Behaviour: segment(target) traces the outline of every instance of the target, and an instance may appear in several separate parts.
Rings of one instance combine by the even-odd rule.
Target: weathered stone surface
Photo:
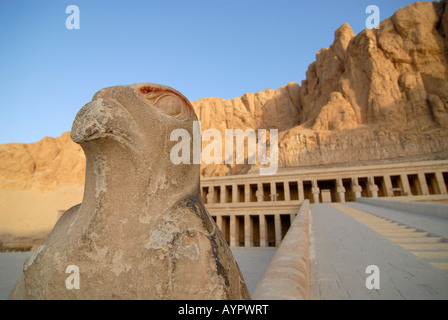
[[[192,102],[201,123],[201,131],[203,132],[208,129],[217,129],[224,139],[226,129],[240,129],[243,131],[250,129],[256,130],[261,129],[277,129],[280,131],[286,130],[299,124],[299,103],[300,87],[297,83],[292,82],[276,90],[268,89],[255,94],[251,93],[229,100],[217,98],[206,98]],[[251,165],[248,165],[246,160],[244,165],[230,164],[213,164],[203,165],[201,169],[201,175],[206,177],[211,176],[216,176],[231,175],[245,173],[250,169]],[[203,150],[208,144],[208,142],[202,142]],[[245,145],[245,159],[247,159],[247,145]]]
[[[193,121],[197,119],[191,104],[179,92],[167,87],[150,83],[106,88],[96,93],[92,100],[79,111],[73,124],[71,138],[83,148],[87,158],[85,190],[83,202],[64,213],[42,246],[37,249],[25,264],[23,274],[10,295],[10,299],[248,299],[249,294],[239,269],[221,233],[199,198],[199,165],[189,164],[173,165],[170,159],[170,151],[175,142],[170,141],[171,130],[183,128],[192,135]],[[78,266],[80,273],[80,288],[69,290],[66,286],[66,268],[71,265]]]
[[[356,115],[351,106],[349,102],[344,98],[340,92],[333,92],[331,95],[330,100],[321,110],[315,121],[313,126],[313,130],[317,131],[322,130],[334,130],[339,131],[347,129],[352,129],[357,127],[357,122]]]
[[[309,231],[310,227],[309,218],[310,213],[309,204],[309,200],[305,200],[301,207],[281,245],[266,270],[258,284],[253,295],[254,300],[306,300],[310,299],[310,281],[309,277],[310,261],[310,238]]]

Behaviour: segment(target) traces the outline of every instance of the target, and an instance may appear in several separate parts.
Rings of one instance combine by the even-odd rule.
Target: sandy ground
[[[75,205],[82,202],[83,192],[83,186],[72,186],[70,187],[65,187],[53,192],[41,193],[35,190],[27,190],[23,191],[11,190],[0,190],[0,235],[10,234],[15,235],[21,235],[41,233],[48,233],[53,227],[58,217],[58,210],[66,210]]]
[[[232,251],[242,273],[251,294],[254,292],[257,284],[276,252],[276,248],[257,249],[235,248]],[[0,252],[0,300],[6,300],[9,294],[19,277],[22,271],[23,265],[27,257],[31,255],[31,252]]]

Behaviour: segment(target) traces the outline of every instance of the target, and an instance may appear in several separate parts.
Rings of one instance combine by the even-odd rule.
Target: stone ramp
[[[433,235],[438,235],[448,240],[448,218],[444,218],[415,212],[408,210],[395,209],[373,204],[358,202],[347,202],[345,205],[382,217],[395,221],[413,228],[426,231]],[[407,203],[409,201],[394,201],[397,202]]]
[[[414,228],[411,228],[406,225],[395,222],[386,218],[382,217],[339,203],[331,204],[341,211],[367,226],[381,235],[398,244],[405,249],[439,269],[444,270],[448,270],[448,243],[446,243],[444,238],[437,236],[433,236],[428,232]]]
[[[382,220],[369,213],[351,210],[349,205],[312,204],[311,212],[311,299],[431,299],[448,299],[448,272],[437,268],[424,259],[415,254],[419,250],[405,248],[407,244],[414,244],[413,242],[401,243],[394,241],[399,236],[406,241],[415,241],[417,237],[429,242],[425,244],[434,244],[429,241],[439,241],[440,237],[390,221]],[[365,271],[369,265],[378,266],[380,277],[380,289],[367,289],[366,280],[370,274]],[[384,233],[384,235],[374,230],[373,228]],[[426,243],[414,242],[421,245]],[[444,242],[434,242],[440,244]]]
[[[396,210],[364,203],[347,203],[348,206],[362,210],[378,216],[394,220],[402,224],[416,229],[417,231],[426,232],[426,236],[419,236],[418,232],[410,233],[408,237],[397,237],[390,239],[400,244],[405,249],[409,250],[418,257],[423,259],[432,265],[439,269],[448,271],[448,219],[437,215],[416,213],[402,210]],[[446,210],[446,206],[440,204],[440,207]]]

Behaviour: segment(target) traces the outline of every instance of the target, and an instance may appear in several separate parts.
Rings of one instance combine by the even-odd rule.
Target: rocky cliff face
[[[0,145],[0,189],[15,190],[20,190],[35,189],[41,191],[52,191],[64,186],[84,184],[85,160],[84,153],[80,146],[74,143],[70,138],[70,132],[67,132],[59,137],[55,138],[46,137],[38,142],[29,144],[15,143]]]
[[[275,95],[274,99],[251,99],[252,104],[247,103],[247,96],[231,100],[203,99],[194,104],[204,128],[228,128],[279,129],[279,166],[304,166],[409,157],[436,154],[448,150],[448,10],[447,1],[436,2],[418,2],[401,9],[380,24],[379,29],[365,30],[356,36],[349,25],[345,24],[336,30],[333,44],[328,48],[321,49],[316,55],[316,61],[311,64],[300,87],[292,83],[276,91],[267,91],[250,96],[264,96],[268,92]],[[204,167],[203,176],[232,174],[249,171],[249,166],[234,166]]]
[[[279,129],[279,166],[303,166],[398,158],[436,154],[448,150],[448,6],[446,0],[438,2],[418,2],[398,10],[392,17],[382,21],[379,29],[365,30],[356,36],[347,23],[336,30],[334,42],[330,47],[321,49],[307,71],[306,78],[301,84],[291,83],[276,90],[269,89],[255,94],[249,93],[235,99],[204,98],[193,103],[203,131],[210,128],[218,129],[224,138],[225,129]],[[0,188],[32,188],[51,189],[62,185],[83,184],[84,174],[84,158],[81,149],[71,141],[66,133],[57,139],[46,138],[35,144],[12,144],[0,146]],[[202,166],[202,176],[224,175],[243,173],[255,168],[250,165],[212,165]]]
[[[447,1],[435,2],[418,2],[398,10],[391,18],[383,20],[378,29],[365,30],[356,36],[346,23],[336,30],[334,44],[317,52],[316,61],[309,66],[306,79],[301,83],[299,108],[300,126],[283,132],[280,144],[280,165],[285,166],[337,163],[364,160],[376,160],[430,154],[448,150],[448,111],[448,10]]]
[[[435,124],[446,124],[438,114],[439,104],[446,105],[447,83],[447,36],[445,32],[448,22],[444,3],[417,2],[396,12],[392,17],[383,21],[378,30],[365,30],[355,37],[350,27],[346,23],[335,31],[335,42],[329,47],[318,52],[315,62],[311,64],[307,73],[307,79],[303,81],[301,90],[302,122],[315,117],[313,129],[317,130],[338,129],[350,129],[361,124],[385,124],[400,127],[412,127],[416,129],[424,129]]]
[[[250,129],[256,130],[261,129],[276,129],[280,132],[287,130],[296,126],[300,123],[300,115],[299,111],[300,99],[300,87],[297,83],[291,82],[289,84],[276,90],[268,89],[255,94],[251,93],[247,93],[241,97],[228,100],[216,98],[207,98],[201,99],[192,103],[194,107],[201,125],[202,132],[211,128],[219,130],[224,140],[226,129],[240,129],[243,131]],[[218,176],[245,173],[251,168],[247,160],[247,152],[248,148],[246,141],[245,148],[245,160],[246,165],[226,164],[215,164],[203,165],[201,169],[202,176]],[[210,142],[202,142],[202,149],[207,146]],[[233,150],[236,150],[235,141]]]

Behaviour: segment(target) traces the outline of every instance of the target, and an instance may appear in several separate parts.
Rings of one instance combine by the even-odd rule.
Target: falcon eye
[[[146,87],[142,87],[139,89],[142,94],[147,94],[151,92],[153,92],[153,88],[152,88],[148,86],[144,86]]]
[[[162,97],[157,101],[157,107],[166,114],[174,116],[180,114],[182,111],[183,105],[183,101],[179,98],[177,96],[167,95]]]
[[[148,102],[150,106],[158,108],[162,112],[169,115],[174,116],[182,114],[185,119],[195,114],[194,110],[189,101],[179,93],[171,88],[146,85],[138,88],[139,93],[141,94],[143,99],[144,99]]]

